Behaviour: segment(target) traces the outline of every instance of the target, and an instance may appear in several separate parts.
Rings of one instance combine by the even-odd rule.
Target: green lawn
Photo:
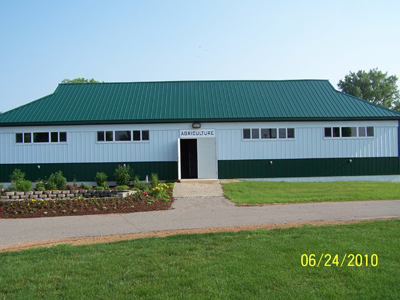
[[[241,204],[245,203],[252,204],[293,203],[317,202],[332,201],[343,201],[400,199],[400,183],[388,182],[275,182],[246,181],[242,182],[224,183],[222,185],[225,196],[235,203]]]
[[[389,220],[334,226],[307,226],[299,228],[247,231],[235,233],[217,233],[171,236],[164,238],[149,238],[112,243],[78,246],[59,246],[15,252],[0,253],[0,299],[7,299],[370,299],[398,299],[400,295],[400,258],[399,254],[400,220]],[[345,254],[377,255],[378,261],[376,266],[358,261],[359,266],[348,266],[350,259],[346,259],[342,266],[323,266],[328,258],[324,257],[319,267],[302,267],[301,258],[303,254],[315,254],[317,263],[322,254],[338,255],[340,264]]]

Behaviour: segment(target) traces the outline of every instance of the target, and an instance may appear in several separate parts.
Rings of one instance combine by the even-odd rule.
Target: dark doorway
[[[181,175],[183,179],[188,178],[198,178],[197,161],[197,140],[195,139],[181,139],[180,141],[181,163]]]

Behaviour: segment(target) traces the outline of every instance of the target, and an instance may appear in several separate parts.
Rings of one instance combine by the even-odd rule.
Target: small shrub
[[[122,186],[117,186],[116,185],[115,190],[129,190],[130,189],[129,186],[125,185],[120,185]]]
[[[85,188],[85,185],[82,183],[81,182],[80,188]]]
[[[135,187],[137,184],[139,184],[140,180],[138,179],[140,178],[139,175],[135,175],[137,176],[134,176],[133,183]]]
[[[151,173],[151,181],[150,179],[151,185],[153,188],[157,186],[158,184],[158,174]]]
[[[66,190],[73,190],[74,188],[75,187],[71,185],[67,185],[65,186]]]
[[[102,186],[97,186],[93,189],[96,190],[103,190],[106,189]]]
[[[95,178],[94,178],[97,184],[97,186],[103,186],[107,184],[107,180],[108,176],[103,172],[97,172]]]
[[[148,186],[145,182],[139,182],[135,187],[139,188],[138,189],[143,191],[144,190],[149,187]]]
[[[25,173],[23,172],[19,169],[14,169],[13,173],[12,174],[11,176],[10,174],[10,178],[11,182],[15,182],[24,180],[25,177]]]
[[[8,187],[7,190],[11,192],[16,191],[17,191],[17,187],[15,182],[11,183]]]
[[[93,187],[89,185],[85,185],[84,188],[85,189],[89,190],[92,189],[93,189]]]
[[[63,175],[61,170],[50,175],[48,182],[51,183],[58,189],[62,190],[66,184],[67,182],[67,180]]]
[[[48,181],[48,182],[45,183],[45,189],[48,190],[53,190],[57,189],[57,187],[55,183],[53,182]]]
[[[19,191],[30,191],[32,186],[32,182],[28,180],[21,180],[16,183],[17,189]]]
[[[158,187],[155,187],[153,190],[153,196],[156,198],[163,198],[165,197],[165,193],[163,189]]]
[[[36,183],[36,191],[44,191],[46,187],[45,183],[40,179],[38,179]]]
[[[133,170],[129,167],[131,166],[126,166],[126,167],[119,165],[117,169],[115,171],[114,176],[116,179],[117,185],[129,185],[130,182],[132,177],[133,177]]]
[[[77,185],[77,181],[75,176],[74,174],[73,185],[76,189]]]

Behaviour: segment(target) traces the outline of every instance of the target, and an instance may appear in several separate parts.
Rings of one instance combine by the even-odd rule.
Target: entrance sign
[[[179,138],[183,139],[185,138],[189,139],[206,138],[215,138],[215,129],[204,129],[196,130],[190,129],[192,130],[180,130]]]

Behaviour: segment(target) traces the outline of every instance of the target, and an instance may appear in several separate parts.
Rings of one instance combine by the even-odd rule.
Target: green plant
[[[18,191],[30,191],[32,186],[32,182],[28,180],[21,180],[17,182],[16,185]]]
[[[116,185],[115,190],[129,190],[130,189],[129,186],[125,185],[120,185],[122,186],[117,186]]]
[[[129,185],[130,182],[132,177],[133,177],[133,170],[129,167],[131,166],[123,166],[119,165],[117,169],[115,170],[114,174],[115,180],[116,178],[117,185]]]
[[[24,180],[25,176],[25,173],[23,172],[19,169],[14,169],[14,170],[12,174],[11,176],[10,174],[10,178],[11,182],[15,182],[19,181]]]
[[[151,181],[150,179],[151,185],[153,188],[157,186],[158,184],[158,174],[151,173]]]
[[[7,190],[11,192],[16,191],[17,191],[17,187],[15,182],[11,183],[8,187]]]
[[[107,184],[107,180],[108,176],[103,172],[97,172],[95,178],[94,178],[97,184],[97,186],[103,186]]]
[[[93,188],[93,187],[89,185],[85,185],[84,188],[85,189],[89,190]]]
[[[103,190],[106,189],[102,186],[97,186],[93,189],[96,190]]]
[[[148,184],[147,184],[144,182],[139,182],[136,186],[138,189],[143,191],[144,190],[147,188],[148,188]]]
[[[45,183],[39,178],[36,182],[36,191],[44,191],[46,186],[45,187]]]
[[[55,183],[53,182],[48,181],[48,182],[45,183],[45,189],[49,190],[53,190],[57,189],[57,187]]]
[[[77,185],[77,180],[74,174],[73,185],[76,189]]]
[[[81,182],[80,188],[85,188],[85,185],[82,183]]]
[[[51,183],[58,189],[62,190],[66,184],[67,183],[67,179],[63,176],[62,171],[57,171],[59,172],[52,173],[49,178],[49,183]]]
[[[140,178],[139,175],[135,175],[137,176],[134,176],[134,178],[133,182],[135,187],[139,184],[140,180],[138,179]]]

